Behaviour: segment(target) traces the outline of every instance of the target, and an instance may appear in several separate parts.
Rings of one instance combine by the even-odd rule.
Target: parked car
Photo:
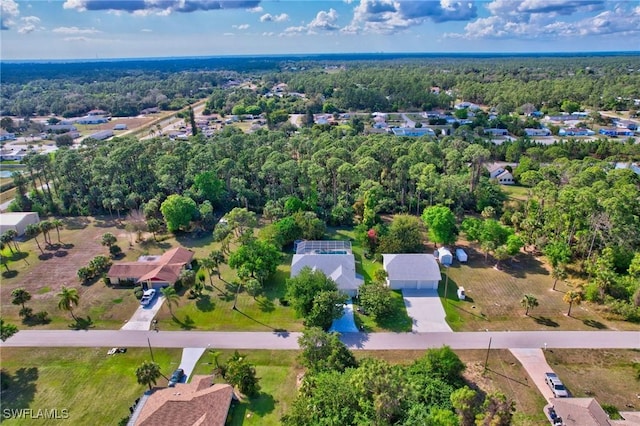
[[[174,371],[169,381],[168,386],[173,388],[176,384],[181,382],[185,375],[183,369],[179,368]]]
[[[150,304],[153,299],[155,295],[156,291],[155,289],[148,289],[150,290],[145,290],[141,299],[140,298],[140,303],[142,306],[146,306]]]
[[[569,396],[568,392],[566,388],[562,382],[556,374],[548,371],[545,375],[545,381],[551,389],[553,393],[555,398],[567,397]]]

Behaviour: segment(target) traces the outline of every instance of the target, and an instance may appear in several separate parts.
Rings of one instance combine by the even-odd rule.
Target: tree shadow
[[[51,251],[56,251],[61,248],[61,244],[55,243],[51,243],[53,244],[47,244],[45,248],[46,250]]]
[[[65,250],[57,250],[54,254],[55,257],[64,257],[68,255],[68,252]]]
[[[275,310],[275,306],[272,300],[271,300],[264,296],[259,296],[255,299],[262,312],[272,312]]]
[[[5,269],[1,274],[3,278],[7,278],[7,279],[16,277],[18,275],[18,271],[16,270],[12,270],[6,271]]]
[[[257,415],[261,417],[269,413],[273,412],[276,402],[272,395],[262,392],[257,395],[249,400],[249,409]]]
[[[90,223],[90,221],[85,217],[74,217],[72,218],[66,218],[64,222],[65,223],[65,227],[70,230],[76,230],[85,229]]]
[[[208,247],[213,240],[212,233],[208,232],[198,233],[192,233],[180,232],[175,234],[176,241],[177,241],[183,246],[189,248],[195,248]]]
[[[593,328],[600,329],[607,329],[608,327],[604,324],[598,321],[590,319],[586,319],[582,322],[586,325]]]
[[[117,218],[112,218],[100,219],[96,218],[96,219],[93,226],[101,228],[114,227],[118,227],[120,224]]]
[[[559,327],[559,323],[547,317],[542,316],[536,317],[532,317],[536,323],[546,326],[551,327]]]
[[[171,244],[167,242],[163,242],[155,241],[152,239],[150,240],[146,240],[139,242],[140,247],[145,248],[152,247],[156,247],[165,250],[171,248]]]
[[[236,307],[235,309],[232,309],[236,312],[261,325],[265,327],[270,329],[275,330],[274,327],[268,325],[252,317],[241,311]]]
[[[38,254],[38,258],[43,261],[49,260],[49,259],[53,258],[53,254],[51,253],[44,253],[39,255]]]
[[[215,303],[210,299],[212,298],[208,295],[203,295],[198,298],[198,299],[195,304],[198,310],[202,311],[203,312],[210,312],[214,310],[215,308]]]
[[[87,316],[87,318],[79,317],[77,317],[75,321],[69,325],[69,329],[70,328],[74,330],[87,330],[91,328],[94,328],[95,326],[90,316]]]
[[[11,254],[8,258],[11,261],[17,261],[25,259],[29,256],[29,253],[27,252],[18,251],[20,252],[15,252]]]
[[[348,333],[340,333],[340,339],[347,347],[352,348],[361,349],[364,347],[364,343],[369,340],[369,333],[354,333],[350,332]]]
[[[39,370],[35,367],[19,368],[13,375],[3,370],[0,374],[0,379],[2,390],[2,403],[3,409],[16,410],[29,408],[30,404],[34,399],[37,389],[36,382],[39,377]],[[4,421],[4,416],[1,417]]]
[[[177,324],[184,330],[191,330],[195,328],[195,323],[193,319],[188,315],[186,315],[184,320],[182,321],[177,318],[178,317],[172,316],[172,321]]]
[[[76,246],[72,243],[65,243],[61,245],[62,248],[68,250],[73,248]]]

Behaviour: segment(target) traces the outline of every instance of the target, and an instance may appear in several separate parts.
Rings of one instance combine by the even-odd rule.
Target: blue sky
[[[273,1],[243,0],[1,0],[1,59],[59,59],[272,54],[302,53],[399,52],[556,52],[640,50],[640,1],[574,0],[336,0],[332,1],[288,0]]]

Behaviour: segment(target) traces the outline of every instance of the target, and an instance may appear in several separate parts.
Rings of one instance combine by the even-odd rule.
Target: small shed
[[[468,258],[467,253],[461,248],[459,248],[455,250],[456,259],[457,258],[459,262],[463,263],[467,262]]]
[[[40,220],[37,212],[10,212],[0,214],[0,234],[2,234],[9,230],[15,230],[19,236],[24,234],[27,226],[31,224],[37,224]]]
[[[441,264],[444,265],[451,265],[453,261],[453,257],[452,253],[446,248],[444,247],[437,250],[437,254],[436,256]]]

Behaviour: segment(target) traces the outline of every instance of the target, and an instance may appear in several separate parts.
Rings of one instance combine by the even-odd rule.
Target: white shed
[[[433,255],[429,254],[383,254],[383,265],[384,269],[387,273],[387,285],[392,289],[437,289],[441,276],[439,267]]]
[[[455,254],[458,261],[462,263],[467,262],[468,258],[468,256],[466,252],[461,248],[459,248],[455,250]]]
[[[15,230],[19,236],[24,234],[27,226],[31,224],[37,224],[40,220],[37,212],[11,212],[9,213],[4,213],[0,214],[0,234],[2,234],[9,230]]]
[[[437,252],[436,256],[438,257],[439,262],[443,265],[451,265],[453,261],[453,257],[452,253],[446,248],[444,247],[439,249],[435,252]]]

